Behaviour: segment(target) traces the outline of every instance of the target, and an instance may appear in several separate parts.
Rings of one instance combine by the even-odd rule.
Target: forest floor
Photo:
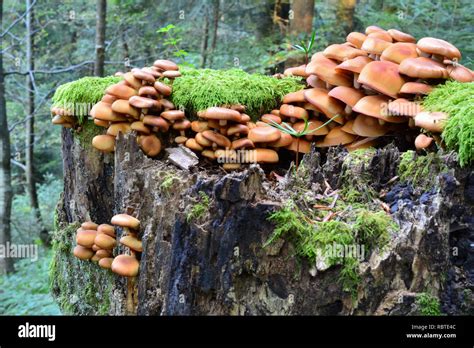
[[[40,248],[39,258],[35,261],[28,259],[19,260],[15,265],[16,272],[10,275],[0,276],[0,315],[61,315],[61,311],[56,303],[50,293],[49,274],[48,270],[51,261],[52,253],[49,249]]]

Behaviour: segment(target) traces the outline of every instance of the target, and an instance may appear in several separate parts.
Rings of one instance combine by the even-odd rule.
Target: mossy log
[[[442,312],[450,314],[474,314],[474,302],[472,292],[474,259],[471,244],[474,240],[474,176],[472,169],[455,167],[449,156],[441,157],[450,169],[442,173],[429,172],[436,179],[433,187],[412,187],[410,183],[397,181],[400,154],[394,145],[348,161],[346,150],[333,148],[322,157],[316,150],[306,155],[298,177],[287,176],[276,181],[256,164],[243,171],[228,174],[205,166],[182,170],[164,160],[153,160],[145,157],[138,147],[134,135],[120,136],[117,141],[115,154],[100,154],[93,149],[82,146],[69,129],[63,129],[64,192],[57,210],[57,230],[54,237],[55,253],[51,275],[53,291],[63,310],[74,314],[149,315],[332,315],[355,314],[405,315],[424,313],[417,298],[428,294],[440,302]],[[275,227],[268,216],[282,207],[285,201],[296,193],[303,197],[322,194],[325,189],[325,181],[335,190],[343,190],[345,186],[366,187],[370,194],[383,192],[385,202],[399,228],[383,252],[373,252],[360,265],[360,280],[355,297],[343,289],[339,281],[340,266],[314,272],[315,266],[297,256],[292,242],[281,238],[264,248],[265,242],[271,237]],[[90,219],[98,223],[108,223],[115,213],[130,212],[141,221],[139,236],[143,242],[139,275],[134,282],[132,311],[127,305],[127,283],[125,279],[102,269],[92,262],[80,261],[72,257],[74,223]],[[122,252],[122,247],[116,247],[115,255]]]

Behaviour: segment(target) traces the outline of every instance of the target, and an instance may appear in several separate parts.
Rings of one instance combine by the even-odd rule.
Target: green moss
[[[204,192],[200,191],[199,193],[200,199],[199,197],[199,202],[192,206],[188,213],[186,217],[186,220],[189,224],[192,220],[193,221],[199,220],[202,216],[209,211],[210,202],[210,198]]]
[[[459,162],[462,167],[474,163],[474,82],[468,83],[462,83],[454,81],[450,81],[443,85],[436,88],[424,99],[423,104],[424,108],[429,111],[440,111],[450,114],[442,135],[448,149],[456,151],[459,157]]]
[[[438,298],[427,293],[421,293],[416,295],[416,298],[415,302],[418,307],[418,310],[421,315],[430,316],[441,316],[441,308],[440,303]]]
[[[164,179],[160,185],[160,189],[163,191],[167,191],[172,187],[175,180],[178,180],[178,178],[174,175],[171,173],[169,173],[165,175]]]
[[[86,120],[78,130],[74,130],[74,136],[78,139],[81,146],[85,149],[89,149],[92,145],[92,140],[96,135],[103,134],[104,132],[104,128],[102,127],[96,126],[93,122],[88,120],[87,122]]]
[[[60,226],[53,234],[53,256],[49,268],[50,286],[53,296],[64,314],[70,314],[81,315],[88,314],[101,315],[108,314],[110,307],[110,299],[111,291],[114,281],[114,276],[110,271],[100,268],[97,264],[90,261],[85,261],[79,260],[72,255],[73,243],[76,230],[80,225],[78,222],[64,226]]]
[[[107,77],[85,77],[62,85],[58,87],[52,99],[54,106],[73,111],[73,114],[78,117],[79,123],[82,123],[85,119],[89,112],[90,108],[102,98],[107,87],[118,82],[123,78],[119,77],[109,76]]]
[[[340,216],[336,219],[328,221],[318,221],[319,216],[315,210],[307,210],[303,211],[292,201],[288,201],[282,208],[268,216],[268,220],[275,224],[275,228],[272,234],[264,246],[265,247],[282,237],[293,244],[296,256],[307,260],[314,265],[320,256],[328,255],[327,250],[332,247],[339,246],[364,247],[365,258],[373,251],[382,249],[390,240],[390,230],[394,230],[398,227],[384,211],[373,212],[363,208],[346,209],[347,206],[337,211]],[[328,266],[341,265],[339,279],[344,290],[355,296],[360,279],[358,270],[361,259],[353,254],[338,255],[334,252],[324,259]]]
[[[398,166],[398,175],[402,182],[409,182],[413,184],[413,186],[420,187],[424,189],[428,189],[434,186],[437,174],[447,171],[448,169],[445,163],[443,163],[439,155],[435,153],[430,153],[426,155],[418,155],[415,151],[409,150],[409,151],[402,153],[400,157],[400,162]]]
[[[198,111],[214,106],[241,104],[246,106],[246,113],[255,119],[265,113],[276,107],[284,95],[302,89],[303,85],[300,83],[300,79],[291,77],[279,79],[259,74],[250,74],[238,69],[223,70],[203,69],[191,69],[182,69],[183,76],[175,80],[173,84],[173,92],[171,98],[172,102],[179,108],[183,108],[193,116]]]

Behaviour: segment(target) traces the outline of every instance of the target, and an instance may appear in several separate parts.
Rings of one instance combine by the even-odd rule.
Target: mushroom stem
[[[360,89],[361,85],[358,81],[359,75],[358,73],[354,73],[353,82],[353,84],[356,89]]]
[[[333,85],[329,84],[331,83],[326,82],[326,88],[328,91],[332,89],[333,87]]]
[[[180,130],[180,135],[184,137],[186,136],[185,131],[186,130]]]
[[[431,57],[432,60],[437,61],[435,62],[443,63],[444,59],[444,57],[440,55],[436,54],[432,54]]]
[[[350,115],[352,112],[352,107],[348,104],[347,104],[344,110],[344,111],[346,115]]]
[[[227,120],[219,120],[219,125],[222,126],[226,126],[227,124]]]

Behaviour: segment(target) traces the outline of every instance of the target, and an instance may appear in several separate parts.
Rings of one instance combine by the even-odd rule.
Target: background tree
[[[96,39],[94,73],[95,76],[104,76],[105,49],[106,20],[106,8],[107,4],[106,0],[97,0],[96,29]]]

